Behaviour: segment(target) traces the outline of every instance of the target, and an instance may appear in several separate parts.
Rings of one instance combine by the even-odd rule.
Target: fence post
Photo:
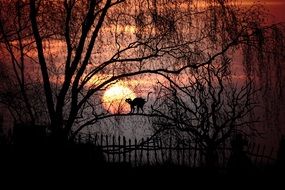
[[[95,139],[95,145],[99,145],[97,143],[98,137],[97,133],[96,132]]]
[[[100,136],[100,145],[102,148],[103,144],[103,139],[104,137],[102,133]]]
[[[106,144],[107,156],[107,160],[109,164],[110,161],[109,148],[108,140],[108,136],[107,135],[105,136],[106,140]]]
[[[146,143],[147,147],[147,154],[146,152],[147,160],[147,165],[149,166],[150,165],[149,154],[149,138],[147,138],[147,145]]]
[[[157,165],[158,164],[157,151],[157,144],[155,140],[153,142],[154,153],[155,159],[155,164]]]
[[[88,144],[91,144],[91,133],[89,131],[88,136]]]
[[[121,147],[120,143],[121,139],[120,141],[121,137],[119,135],[118,140],[118,148],[119,146],[118,157],[119,155],[118,160],[119,164],[121,161],[121,153],[120,155],[121,151]]]
[[[79,134],[78,137],[78,142],[80,145],[81,141],[81,134]]]
[[[131,145],[132,147],[131,143],[131,139],[129,139],[129,141],[128,145],[129,143],[128,147],[129,153],[129,157],[128,161],[131,165],[131,152],[132,154]]]
[[[188,143],[188,164],[190,168],[191,166],[191,141],[189,138]]]
[[[124,135],[123,138],[123,163],[126,163],[126,140]]]
[[[252,143],[252,147],[250,153],[253,153],[256,145],[255,143]]]
[[[256,153],[255,162],[254,164],[257,164],[258,156],[259,156],[260,144],[258,144]]]
[[[183,139],[182,148],[182,165],[185,166],[185,144]]]
[[[197,151],[198,143],[196,139],[195,144],[194,152],[194,156],[193,160],[194,158],[193,163],[193,167],[196,167],[196,163]]]
[[[112,160],[114,164],[115,161],[115,147],[116,149],[115,144],[115,137],[113,134],[112,142],[113,140],[112,145]]]
[[[140,159],[140,165],[142,165],[142,163],[143,151],[144,145],[141,146]],[[144,142],[144,138],[142,138],[142,145]]]
[[[272,147],[269,155],[267,161],[267,167],[269,165],[269,161],[272,157],[273,152],[274,148]]]
[[[262,164],[264,164],[263,161],[264,157],[265,149],[266,148],[264,144],[262,150],[261,156],[262,155],[260,159],[260,164],[264,165]]]
[[[164,156],[164,149],[163,144],[161,139],[159,140],[160,144],[160,148],[161,154],[162,163],[164,163],[164,159],[165,161]]]
[[[137,140],[135,137],[135,155],[134,162],[135,168],[137,165],[137,147],[138,149],[137,144]]]
[[[169,149],[168,147],[169,151],[169,157],[168,159],[171,163],[172,161],[172,137],[170,137],[169,144]]]
[[[180,143],[178,143],[176,149],[176,155],[177,153],[176,157],[178,166],[180,166]]]

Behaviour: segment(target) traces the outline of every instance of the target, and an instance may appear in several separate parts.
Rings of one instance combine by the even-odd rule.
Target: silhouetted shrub
[[[235,135],[231,142],[232,151],[228,162],[228,169],[229,173],[234,173],[238,174],[243,173],[248,174],[252,172],[253,172],[254,168],[252,161],[250,159],[244,149],[245,146],[247,146],[247,140],[243,138],[244,137],[240,134],[236,134],[238,135]]]
[[[277,155],[277,167],[280,169],[284,169],[285,167],[285,136],[282,136],[279,144],[279,147]]]

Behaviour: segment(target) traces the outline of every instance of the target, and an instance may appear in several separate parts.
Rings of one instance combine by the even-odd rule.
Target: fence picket
[[[188,140],[188,145],[189,143],[188,148],[188,164],[191,168],[191,162],[192,164],[191,159],[191,142],[192,141]]]
[[[271,158],[273,153],[274,148],[271,148],[270,154],[269,154],[268,158]],[[267,163],[265,164],[269,165],[271,160],[269,159],[267,159]]]
[[[176,150],[176,156],[177,164],[180,165],[180,144],[178,144]]]
[[[91,138],[91,134],[89,132],[88,137],[88,143],[91,144],[92,143]]]
[[[132,147],[131,143],[131,139],[129,139],[128,144],[128,155],[129,155],[128,159],[128,163],[131,163],[131,151],[132,153],[131,149]]]
[[[185,166],[185,144],[183,140],[182,147],[182,165]]]
[[[103,139],[104,137],[102,133],[100,136],[100,144],[102,147],[103,143]]]
[[[155,160],[155,164],[158,164],[157,151],[157,145],[156,141],[153,141],[154,153]]]
[[[95,140],[94,144],[97,145],[99,144],[97,144],[98,136],[96,132],[95,138],[94,142]],[[102,145],[101,143],[100,147]]]
[[[260,145],[258,144],[256,153],[255,157],[255,161],[254,164],[258,164],[257,161],[259,156],[257,155],[259,155]]]
[[[112,148],[113,150],[112,159],[113,164],[115,161],[115,152],[114,154],[115,148],[115,137],[113,134],[112,143],[113,141]]]
[[[114,135],[110,138],[112,136],[94,134],[93,137],[91,133],[83,135],[79,134],[76,138],[76,143],[91,143],[102,148],[106,157],[106,162],[130,163],[135,167],[144,165],[167,163],[167,164],[172,163],[185,166],[194,167],[202,166],[204,161],[203,151],[206,151],[199,146],[198,141],[193,142],[190,140],[182,140],[182,145],[177,143],[170,137],[166,143],[159,139],[142,138],[139,144],[137,139],[134,139],[134,143],[130,138],[127,143],[126,136],[118,136],[117,139]],[[261,146],[260,144],[250,143],[246,150],[245,150],[252,160],[253,164],[262,166],[271,164],[276,158],[273,157],[274,149],[272,148],[268,154],[268,152],[265,145]],[[223,168],[225,167],[230,156],[231,148],[226,147],[226,144],[222,143],[220,147],[218,147],[219,159],[219,166]]]
[[[260,156],[260,162],[259,160],[260,164],[263,164],[263,161],[264,157],[262,156]],[[264,155],[265,151],[265,144],[262,149],[262,151],[261,155]]]
[[[121,137],[119,135],[118,140],[118,162],[121,163],[121,153],[120,155],[121,151],[121,144],[120,146],[121,141]]]
[[[161,149],[161,155],[162,163],[166,162],[165,161],[164,156],[164,150],[161,138],[159,141]]]
[[[197,147],[198,143],[199,142],[195,141],[194,155],[193,162],[193,167],[196,167],[196,162],[197,150],[198,150]]]
[[[108,140],[109,142],[108,137],[106,134],[105,138],[106,144],[106,150],[108,153],[109,149]],[[107,161],[110,162],[110,154],[107,154]]]
[[[140,146],[141,151],[140,154],[140,165],[142,165],[142,161],[143,153],[143,147]],[[144,138],[142,138],[142,142],[144,142]]]
[[[147,138],[147,143],[146,144],[147,148],[146,146],[147,151],[146,149],[147,153],[146,151],[147,161],[147,165],[150,165],[149,154],[149,138]]]
[[[136,168],[137,164],[137,152],[138,148],[137,144],[137,140],[135,137],[135,152],[134,165]]]
[[[172,138],[170,137],[168,150],[169,152],[169,154],[168,161],[172,162]]]
[[[124,135],[123,138],[123,163],[126,163],[126,139]]]

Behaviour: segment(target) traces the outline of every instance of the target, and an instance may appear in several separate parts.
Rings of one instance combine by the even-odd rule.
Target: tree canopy
[[[102,103],[100,98],[103,90],[110,85],[120,80],[129,80],[133,77],[145,74],[159,75],[166,78],[183,73],[187,69],[195,69],[209,65],[220,63],[236,55],[240,57],[246,78],[253,80],[255,85],[264,86],[264,92],[278,97],[281,91],[282,65],[284,61],[284,45],[283,26],[279,24],[269,24],[265,22],[266,12],[261,5],[242,6],[239,1],[215,0],[207,0],[203,1],[189,0],[168,1],[162,0],[95,0],[60,0],[56,1],[42,0],[5,0],[0,6],[0,45],[1,55],[0,62],[8,70],[9,76],[1,80],[10,82],[1,85],[1,94],[0,101],[8,106],[16,121],[21,122],[40,123],[44,121],[49,123],[52,134],[57,141],[67,139],[84,126],[95,123],[100,116],[111,114],[101,108]],[[233,62],[231,66],[239,63]]]

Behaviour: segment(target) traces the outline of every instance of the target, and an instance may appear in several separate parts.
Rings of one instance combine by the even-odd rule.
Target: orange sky
[[[270,1],[272,2],[267,6],[269,9],[271,14],[272,14],[276,17],[276,21],[279,22],[285,22],[285,14],[284,9],[285,11],[285,2],[284,0],[281,2],[280,0],[278,5],[277,1]],[[273,2],[274,2],[276,3],[271,3]]]
[[[274,17],[275,22],[285,22],[285,11],[284,13],[285,7],[285,0],[240,0],[241,3],[245,5],[258,2],[266,6],[267,10],[268,8],[271,15],[272,14],[275,18]],[[271,18],[270,20],[272,20]]]

